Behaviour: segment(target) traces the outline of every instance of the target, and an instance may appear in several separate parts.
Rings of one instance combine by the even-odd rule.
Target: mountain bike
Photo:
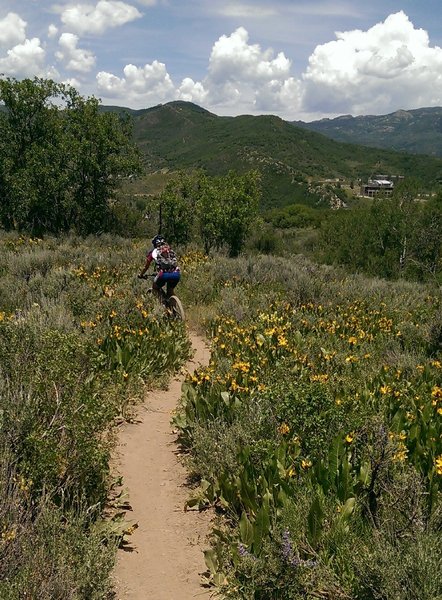
[[[173,320],[178,320],[185,321],[185,315],[183,307],[181,302],[179,298],[174,294],[168,297],[163,289],[159,289],[160,294],[158,298],[165,310],[165,313],[167,317]],[[138,278],[146,280],[150,278],[153,278],[157,275],[154,273],[152,274],[147,274]],[[154,294],[154,291],[151,287],[146,293]]]

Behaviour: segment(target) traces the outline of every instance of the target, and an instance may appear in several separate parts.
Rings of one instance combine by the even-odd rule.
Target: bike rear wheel
[[[185,320],[185,315],[183,307],[181,302],[178,297],[173,295],[168,298],[167,303],[169,309],[171,314],[172,318],[183,321]]]

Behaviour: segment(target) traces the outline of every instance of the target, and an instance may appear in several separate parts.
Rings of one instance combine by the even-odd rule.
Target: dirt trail
[[[118,471],[123,477],[123,487],[128,489],[130,504],[133,510],[128,512],[127,519],[138,523],[138,527],[129,539],[130,547],[118,551],[116,568],[114,573],[116,600],[185,600],[210,598],[210,592],[201,585],[201,574],[206,570],[202,550],[208,547],[205,539],[209,529],[210,515],[193,511],[184,512],[183,508],[189,492],[185,485],[186,472],[179,459],[174,435],[170,425],[171,413],[180,398],[182,377],[173,380],[167,390],[148,393],[146,405],[139,410],[137,424],[125,424],[119,437],[117,456]],[[188,370],[193,370],[200,364],[208,364],[209,352],[202,338],[191,334],[192,345],[195,351],[194,357],[186,366]]]

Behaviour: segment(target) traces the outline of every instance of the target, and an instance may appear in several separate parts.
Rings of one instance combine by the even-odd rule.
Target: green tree
[[[198,202],[198,212],[197,219],[199,233],[204,246],[206,254],[213,248],[220,248],[223,244],[223,239],[226,217],[223,199],[220,193],[221,177],[216,178],[206,178],[202,187]]]
[[[210,177],[201,171],[197,171],[191,174],[180,173],[168,183],[158,199],[161,206],[163,223],[162,232],[170,240],[177,243],[186,243],[199,236],[199,240],[204,246],[206,253],[212,248],[227,247],[231,256],[237,256],[243,248],[248,234],[256,218],[260,197],[260,175],[255,171],[239,175],[231,171],[227,176]]]
[[[100,113],[98,99],[81,97],[74,88],[39,78],[18,81],[9,78],[0,80],[0,99],[6,109],[0,113],[0,223],[7,229],[27,230],[39,234],[46,232],[56,233],[74,228],[81,233],[97,232],[111,225],[111,203],[122,177],[141,170],[139,154],[132,142],[129,123],[113,113]]]
[[[240,175],[231,171],[225,176],[206,178],[201,190],[198,205],[198,221],[201,238],[207,252],[213,247],[219,248],[225,245],[228,249],[230,256],[234,257],[239,255],[245,244],[246,239],[256,219],[261,194],[260,183],[260,175],[256,170]]]
[[[242,175],[238,175],[230,171],[227,176],[221,179],[220,186],[220,201],[223,207],[223,212],[224,218],[221,224],[223,239],[229,250],[229,254],[233,257],[238,256],[244,246],[248,234],[256,218],[260,199],[260,175],[258,171],[251,171]]]
[[[410,179],[397,187],[391,197],[379,196],[374,199],[345,212],[331,213],[323,224],[320,235],[322,258],[329,262],[334,262],[345,265],[353,271],[363,271],[371,275],[392,278],[403,277],[413,279],[423,279],[436,276],[442,269],[441,258],[442,252],[440,231],[442,227],[442,201],[440,197],[427,201],[419,200],[419,187],[416,182]]]
[[[111,220],[110,208],[122,178],[141,171],[138,149],[131,142],[132,131],[130,117],[120,116],[110,112],[100,113],[98,100],[92,97],[86,99],[73,92],[67,105],[65,129],[70,145],[69,154],[71,161],[69,184],[74,210],[73,219],[78,230],[83,233],[96,232],[102,229],[107,229]]]
[[[415,227],[412,236],[411,242],[413,251],[413,256],[409,266],[409,271],[414,274],[420,279],[432,278],[442,271],[442,192],[438,196],[422,203],[419,208],[419,227]]]
[[[180,172],[172,179],[167,184],[165,188],[158,198],[159,208],[161,211],[161,225],[162,233],[172,242],[182,244],[190,242],[194,234],[196,218],[195,210],[205,181],[205,176],[200,170],[190,174]]]
[[[45,229],[49,219],[56,223],[63,219],[63,203],[60,198],[62,170],[60,163],[62,156],[60,152],[61,136],[59,110],[50,100],[59,94],[59,87],[51,81],[38,80],[17,82],[9,79],[0,81],[0,99],[4,103],[6,110],[0,114],[0,166],[1,222],[7,228],[29,228],[33,230]]]

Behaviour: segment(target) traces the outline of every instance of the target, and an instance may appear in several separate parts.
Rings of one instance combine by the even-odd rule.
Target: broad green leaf
[[[219,567],[218,558],[215,550],[214,549],[204,550],[204,557],[206,565],[213,576],[218,572]]]
[[[351,515],[354,511],[356,503],[356,499],[354,498],[349,498],[345,503],[341,510],[340,514],[342,519],[347,520]]]
[[[254,529],[252,524],[249,520],[245,511],[243,511],[239,523],[240,534],[241,542],[247,546],[251,545],[253,541],[253,529]]]
[[[316,496],[312,503],[308,516],[308,537],[310,542],[313,547],[315,547],[320,537],[323,527],[323,522],[324,514],[322,506],[320,499]]]

